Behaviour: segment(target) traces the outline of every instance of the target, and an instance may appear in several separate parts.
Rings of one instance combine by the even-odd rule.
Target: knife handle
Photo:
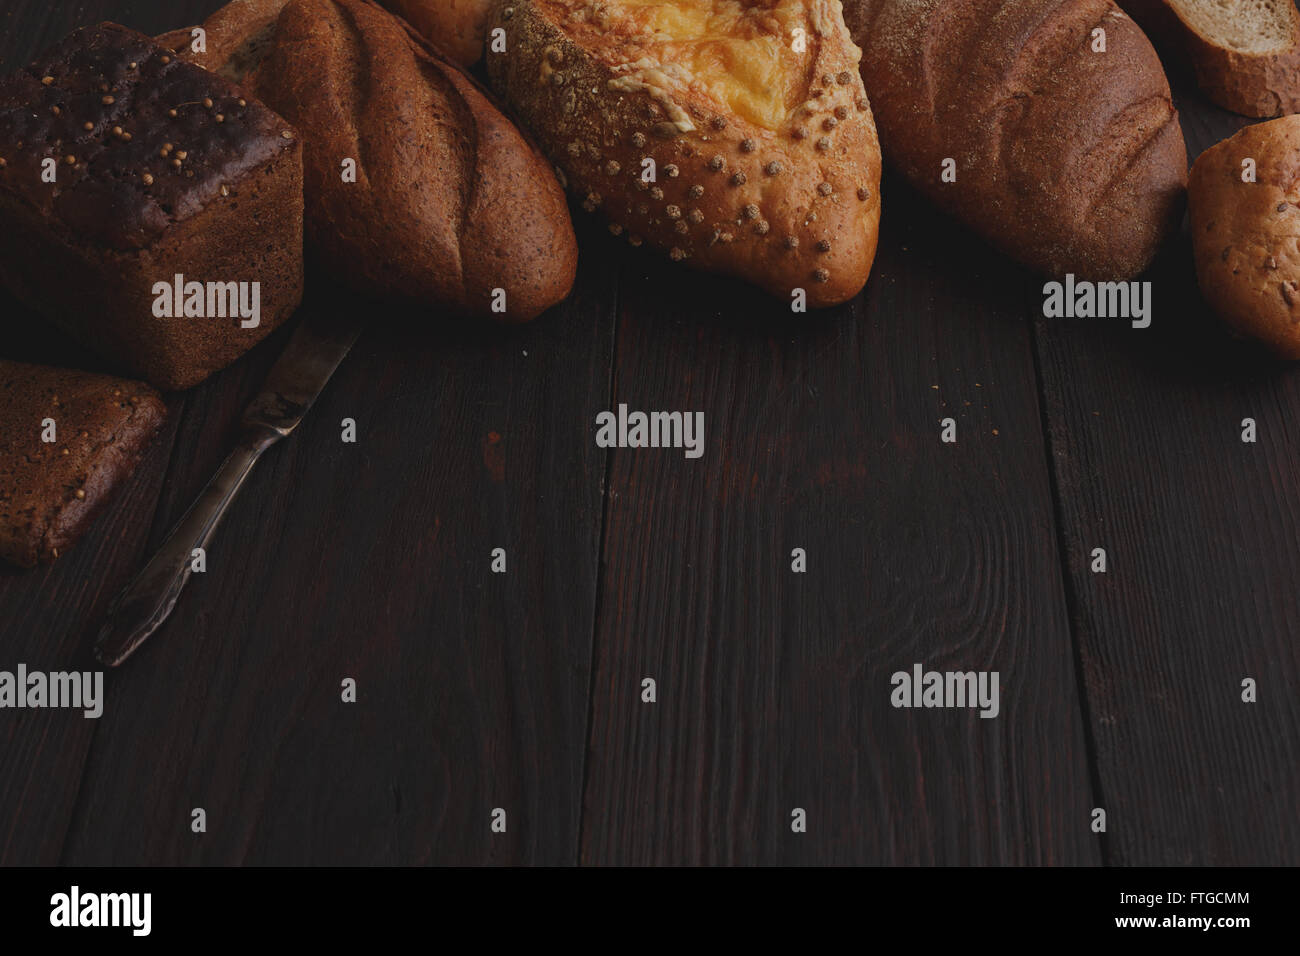
[[[192,573],[192,553],[195,548],[207,548],[228,508],[263,452],[283,436],[266,426],[249,426],[240,441],[151,559],[114,601],[96,642],[95,655],[107,667],[117,667],[166,621]]]

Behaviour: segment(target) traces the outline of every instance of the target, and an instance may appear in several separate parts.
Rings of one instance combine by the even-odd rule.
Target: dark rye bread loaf
[[[1092,279],[1122,279],[1142,272],[1180,218],[1186,180],[1185,146],[1162,66],[1143,32],[1109,0],[845,0],[846,19],[857,43],[863,47],[862,76],[874,109],[886,158],[926,195],[1011,256],[1048,275],[1071,273]],[[942,164],[947,157],[956,160],[957,182],[942,182]],[[1104,30],[1106,52],[1093,52],[1096,29]]]
[[[424,41],[402,20],[373,3],[356,0],[235,0],[206,20],[207,52],[193,53],[188,29],[160,38],[190,60],[237,80],[297,126],[304,138],[304,176],[308,249],[331,275],[372,297],[513,321],[529,320],[569,295],[576,272],[577,246],[563,193],[547,160],[503,115],[469,76]],[[341,163],[355,160],[356,182],[344,182]],[[494,311],[496,289],[505,290],[505,312]]]
[[[155,390],[141,383],[96,374],[0,360],[0,558],[25,568],[55,559],[74,543],[134,469],[142,453],[155,436],[165,419],[166,408]],[[53,443],[41,440],[49,425],[46,420],[53,420]]]
[[[183,62],[149,38],[113,23],[76,31],[25,68],[0,81],[0,280],[28,305],[124,368],[165,389],[186,388],[231,362],[288,317],[302,298],[301,165],[298,136],[283,120],[225,80]],[[260,282],[260,323],[245,329],[238,317],[156,317],[154,283],[171,282],[178,273],[188,282]],[[46,159],[55,160],[56,182],[42,180]]]

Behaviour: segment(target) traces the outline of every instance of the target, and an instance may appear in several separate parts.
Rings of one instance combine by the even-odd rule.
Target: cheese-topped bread
[[[648,244],[689,265],[744,278],[787,300],[800,288],[811,306],[825,306],[851,299],[865,284],[875,252],[880,210],[880,157],[872,113],[857,70],[860,52],[848,37],[839,0],[675,0],[521,0],[497,5],[487,28],[505,30],[505,52],[487,51],[487,67],[493,83],[538,138],[586,209],[604,214],[612,231],[635,245]]]

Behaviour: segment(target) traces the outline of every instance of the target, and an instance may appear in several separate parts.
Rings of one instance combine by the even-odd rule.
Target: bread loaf
[[[158,42],[174,51],[182,58],[249,88],[249,76],[263,60],[273,37],[276,22],[288,0],[232,0],[208,17],[203,24],[203,49],[195,50],[195,28],[178,29],[158,37]]]
[[[860,53],[848,37],[838,0],[685,0],[657,5],[624,0],[515,0],[495,6],[487,28],[505,30],[507,51],[486,53],[491,83],[532,130],[586,209],[604,214],[612,231],[635,245],[648,244],[689,265],[741,277],[790,302],[794,289],[803,289],[809,306],[827,306],[850,299],[864,286],[874,258],[880,213],[879,152],[871,110],[856,69]]]
[[[1207,301],[1237,333],[1262,342],[1282,357],[1300,360],[1300,253],[1296,241],[1300,224],[1300,114],[1248,127],[1201,154],[1192,168],[1189,186],[1189,209],[1198,283]],[[1253,159],[1253,182],[1249,167],[1242,164]]]
[[[174,58],[167,49],[122,26],[103,24],[76,32],[0,84],[0,280],[23,302],[123,368],[165,389],[187,388],[233,361],[292,314],[302,296],[302,166],[298,135],[285,121],[223,79]],[[158,291],[179,284],[183,291],[202,286],[201,303]]]
[[[1051,276],[1069,273],[1095,280],[1128,278],[1143,271],[1180,217],[1186,179],[1186,148],[1160,60],[1141,30],[1109,0],[846,0],[846,16],[855,39],[863,47],[862,74],[876,116],[886,157],[921,191],[1009,255]]]
[[[549,164],[468,76],[423,41],[401,20],[368,0],[236,0],[205,22],[207,53],[193,53],[185,30],[169,36],[191,61],[234,78],[294,123],[303,134],[307,242],[312,258],[333,276],[374,297],[515,321],[529,320],[567,296],[575,277],[577,249],[564,195]],[[355,182],[344,177],[348,161],[355,165]]]
[[[1193,67],[1200,88],[1215,104],[1250,117],[1269,117],[1300,111],[1300,14],[1291,0],[1217,0],[1211,4],[1198,0],[1121,0],[1121,5],[1145,30],[1165,56],[1181,58]]]
[[[492,0],[383,0],[384,6],[404,19],[423,37],[436,45],[452,59],[466,67],[474,65],[483,55],[485,27]]]
[[[0,360],[0,557],[23,568],[56,559],[74,543],[134,469],[144,449],[152,441],[165,419],[166,409],[156,391],[141,383],[90,373]]]

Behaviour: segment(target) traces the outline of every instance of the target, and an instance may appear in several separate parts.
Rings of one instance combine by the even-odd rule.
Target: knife
[[[114,601],[95,644],[95,656],[104,666],[117,667],[166,621],[191,575],[193,551],[197,548],[207,549],[221,520],[263,452],[294,431],[352,347],[361,330],[356,318],[343,318],[340,310],[315,308],[309,311],[270,371],[262,391],[243,412],[239,442],[151,559]]]

